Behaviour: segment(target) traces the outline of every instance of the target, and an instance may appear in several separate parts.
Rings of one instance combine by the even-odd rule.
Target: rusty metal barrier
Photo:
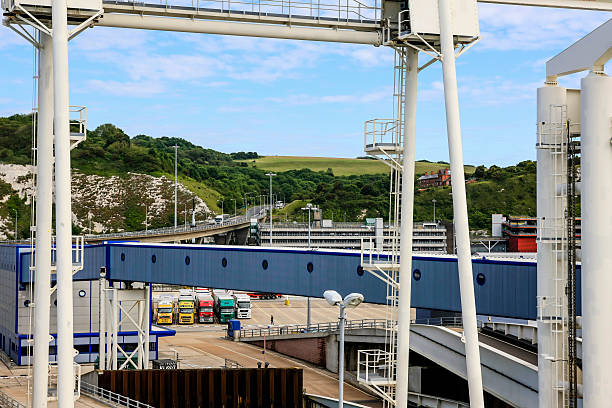
[[[160,408],[241,407],[303,407],[303,373],[301,368],[238,368],[234,369],[212,368],[209,369],[147,370],[113,370],[100,372],[98,379],[98,386],[105,389],[143,403]]]

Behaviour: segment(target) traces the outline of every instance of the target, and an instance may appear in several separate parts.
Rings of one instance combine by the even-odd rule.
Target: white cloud
[[[600,25],[610,17],[609,13],[580,10],[570,10],[503,5],[479,4],[479,12],[482,41],[475,49],[484,50],[492,49],[497,50],[528,50],[545,49],[556,50],[563,49]]]
[[[265,101],[285,105],[308,105],[341,103],[350,104],[366,104],[392,98],[392,89],[389,87],[384,89],[360,94],[350,94],[324,95],[296,94],[280,97],[273,97],[265,98]]]
[[[142,81],[126,82],[98,80],[90,80],[86,82],[86,88],[91,91],[96,91],[119,96],[142,97],[148,97],[163,93],[165,90],[163,86],[158,82]]]

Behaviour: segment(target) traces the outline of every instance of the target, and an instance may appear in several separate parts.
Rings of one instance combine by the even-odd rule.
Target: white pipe
[[[609,176],[612,172],[612,78],[602,73],[590,72],[581,82],[581,130],[582,178],[583,190],[581,198],[582,220],[582,309],[584,406],[590,408],[609,407],[612,399],[612,371],[609,366],[612,361],[612,349],[609,345],[612,334],[612,321],[609,316],[609,312],[612,308],[612,275],[609,270],[612,263],[612,252],[609,245],[612,240],[612,209],[609,205],[612,201],[612,181]]]
[[[558,293],[563,293],[555,279],[555,271],[566,267],[556,255],[553,246],[555,242],[555,225],[561,220],[555,219],[562,213],[561,200],[555,200],[555,193],[557,180],[554,174],[559,172],[564,159],[560,154],[553,154],[553,145],[561,143],[561,133],[557,134],[551,130],[555,126],[562,126],[562,120],[560,107],[566,104],[566,89],[558,86],[552,81],[537,90],[537,121],[539,128],[539,133],[537,147],[537,208],[538,230],[537,273],[538,318],[537,322],[538,350],[538,398],[540,407],[550,407],[557,406],[559,394],[554,391],[554,386],[558,380],[557,376],[562,373],[556,372],[552,360],[555,353],[555,346],[553,342],[551,322],[556,321],[558,316],[550,316],[559,312],[543,305],[553,304]]]
[[[38,95],[37,162],[37,182],[36,199],[35,280],[34,286],[35,294],[34,305],[35,321],[34,325],[33,374],[33,408],[47,408],[49,349],[49,337],[51,265],[52,207],[53,172],[53,65],[52,40],[50,36],[40,32]]]
[[[99,369],[105,369],[106,367],[105,361],[106,357],[105,349],[106,345],[106,318],[105,314],[106,303],[105,298],[106,280],[104,276],[102,276],[102,271],[99,281]]]
[[[399,272],[400,282],[398,309],[398,336],[396,388],[396,407],[403,408],[408,407],[409,345],[411,298],[412,258],[413,215],[414,193],[416,122],[417,87],[418,75],[418,51],[411,48],[406,48],[406,63],[404,93],[405,91],[404,113],[403,148],[401,198],[400,243],[400,268]]]
[[[118,365],[118,344],[119,322],[118,292],[117,288],[113,288],[112,295],[111,307],[112,313],[112,349],[112,369],[117,371]]]
[[[344,342],[345,320],[345,308],[344,304],[340,304],[339,309],[340,309],[339,330],[339,351],[338,374],[339,378],[338,403],[338,408],[343,408],[344,396],[343,398],[344,392]]]
[[[150,330],[151,305],[150,301],[151,285],[149,284],[145,284],[145,294],[146,298],[145,303],[145,336],[144,343],[145,341],[144,350],[144,364],[143,368],[147,370],[149,363],[149,352]]]
[[[57,297],[57,318],[58,400],[58,406],[65,408],[74,406],[74,391],[73,316],[72,265],[72,236],[70,148],[69,109],[68,43],[67,8],[66,0],[52,0],[53,49],[55,155],[56,231]]]
[[[448,139],[449,149],[454,219],[456,235],[459,279],[464,333],[465,339],[466,363],[468,384],[471,407],[478,408],[484,407],[484,402],[475,304],[468,219],[460,122],[453,35],[453,24],[451,12],[452,0],[439,0],[440,36]]]
[[[170,31],[259,37],[348,43],[381,45],[380,33],[376,32],[314,28],[246,23],[203,20],[195,20],[122,14],[104,14],[96,25],[103,26],[142,29]]]

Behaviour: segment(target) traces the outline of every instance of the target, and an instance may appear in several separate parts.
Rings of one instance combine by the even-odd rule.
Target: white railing
[[[57,362],[50,362],[48,371],[49,385],[49,390],[57,391],[58,379],[58,369]],[[74,387],[74,398],[75,400],[79,398],[81,394],[81,366],[77,363],[73,363]],[[48,398],[51,400],[57,400],[57,394],[53,394]]]
[[[244,328],[240,330],[240,338],[254,337],[258,337],[307,333],[326,333],[338,331],[338,322],[325,322],[323,323],[317,323],[309,325],[286,325],[278,326],[250,327]],[[389,324],[387,320],[377,319],[362,319],[360,320],[347,320],[345,323],[345,330],[370,329],[386,329]]]
[[[81,389],[84,394],[92,398],[105,403],[109,403],[113,406],[118,406],[132,408],[154,408],[153,406],[143,403],[113,392],[82,381],[81,385]]]
[[[84,106],[72,106],[72,104],[69,108],[70,116],[70,127],[71,133],[77,133],[86,136],[87,130],[87,108]]]
[[[365,122],[364,129],[364,144],[366,152],[372,149],[379,147],[390,149],[394,149],[401,146],[399,123],[399,121],[394,119],[373,119]]]
[[[141,1],[103,0],[104,4],[128,5],[146,7],[157,7],[182,9],[189,8],[197,12],[221,12],[229,16],[236,14],[244,16],[275,17],[286,17],[300,19],[306,18],[314,21],[319,20],[326,21],[374,23],[380,21],[382,13],[382,0],[376,0],[364,2],[356,0],[339,0],[335,1],[325,0],[310,0],[306,1],[284,0],[163,0],[147,2]]]
[[[0,390],[0,407],[5,408],[26,408],[26,405],[25,405],[14,399],[7,394]]]
[[[383,383],[391,383],[394,379],[390,373],[394,373],[393,366],[395,362],[392,354],[385,350],[377,349],[372,349],[370,350],[359,350],[358,354],[357,375],[358,381],[368,384],[385,382]]]

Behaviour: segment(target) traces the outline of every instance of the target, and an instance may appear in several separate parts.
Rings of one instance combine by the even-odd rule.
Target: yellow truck
[[[192,290],[186,289],[181,289],[179,294],[178,305],[178,324],[194,324],[196,311],[195,306],[195,298]]]
[[[172,297],[163,297],[159,299],[157,307],[157,324],[173,324],[173,301]]]

